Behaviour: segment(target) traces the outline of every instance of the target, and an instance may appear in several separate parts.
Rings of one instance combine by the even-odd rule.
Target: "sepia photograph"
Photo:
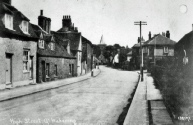
[[[0,125],[193,125],[193,0],[0,0]]]

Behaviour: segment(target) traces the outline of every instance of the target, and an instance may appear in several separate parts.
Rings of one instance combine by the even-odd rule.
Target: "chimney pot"
[[[193,29],[193,23],[192,25],[192,31]]]
[[[151,38],[151,31],[149,31],[149,41]]]
[[[165,36],[165,32],[162,32],[162,36]]]
[[[1,1],[11,5],[12,1],[13,0],[0,0]]]
[[[78,32],[78,28],[76,26],[75,28],[75,32]]]
[[[40,15],[43,16],[43,10],[40,10]]]
[[[166,31],[166,37],[169,38],[170,38],[170,32],[169,31],[170,30]]]

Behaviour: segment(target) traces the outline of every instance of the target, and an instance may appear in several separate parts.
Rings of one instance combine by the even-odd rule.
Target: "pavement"
[[[94,69],[93,72],[93,76],[91,76],[91,72],[81,76],[69,78],[53,81],[37,84],[28,85],[14,88],[10,89],[1,90],[0,93],[0,102],[2,101],[11,99],[20,97],[31,94],[47,90],[51,89],[56,88],[67,85],[82,81],[90,79],[90,78],[98,76],[100,73],[101,72],[100,69]]]
[[[151,74],[147,74],[147,98],[149,109],[149,114],[151,114],[149,120],[150,118],[151,124],[153,124],[158,125],[156,124],[172,125],[174,124],[167,110],[163,101],[162,95],[161,94],[159,90],[155,87],[153,78],[149,75]]]
[[[142,83],[140,79],[135,93],[131,104],[126,117],[124,123],[124,125],[149,125],[148,107],[148,106],[146,98],[146,89],[147,85],[145,84],[147,84],[146,80],[147,78],[145,73],[144,76],[144,80]]]
[[[123,71],[102,67],[102,68],[94,70],[94,75],[92,78],[90,73],[82,76],[59,80],[40,84],[26,86],[12,89],[8,90],[0,91],[0,115],[2,123],[24,122],[26,117],[37,121],[38,120],[45,120],[40,123],[46,123],[45,119],[49,120],[50,124],[52,120],[58,118],[70,119],[80,123],[91,124],[98,123],[106,125],[106,124],[111,125],[117,124],[116,121],[121,113],[124,107],[128,104],[127,100],[131,98],[131,94],[137,84],[137,90],[136,90],[127,114],[124,121],[123,125],[147,125],[151,124],[168,125],[174,124],[173,123],[167,111],[165,106],[160,92],[154,85],[153,79],[148,73],[144,73],[144,81],[139,80],[138,85],[136,80],[138,79],[138,74],[134,72]],[[91,79],[95,77],[98,79]],[[80,84],[73,84],[78,82]],[[13,120],[16,118],[15,121],[10,121]],[[11,119],[9,121],[6,119]]]
[[[144,73],[144,81],[142,81],[140,80],[131,104],[124,122],[124,125],[147,125],[151,124],[156,125],[172,125],[173,123],[171,118],[163,102],[163,99],[161,94],[159,90],[155,87],[153,79],[148,73]]]

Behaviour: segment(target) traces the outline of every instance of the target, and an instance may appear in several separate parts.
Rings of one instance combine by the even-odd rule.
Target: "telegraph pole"
[[[141,41],[142,43],[141,34],[141,30],[142,30],[141,26],[143,25],[147,25],[147,22],[140,21],[138,22],[134,22],[134,25],[139,25],[140,27],[140,43],[141,57],[141,63],[140,67],[141,75],[141,81],[143,81],[143,56],[142,45]]]

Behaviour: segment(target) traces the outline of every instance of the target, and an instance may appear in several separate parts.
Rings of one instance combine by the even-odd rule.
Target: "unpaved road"
[[[126,101],[129,99],[132,92],[137,83],[138,79],[138,74],[135,72],[123,71],[105,67],[101,65],[101,73],[97,77],[70,85],[65,86],[55,89],[45,91],[23,97],[2,102],[0,102],[0,108],[5,110],[0,110],[0,125],[68,125],[72,124],[81,125],[115,125],[119,116],[128,102]]]

